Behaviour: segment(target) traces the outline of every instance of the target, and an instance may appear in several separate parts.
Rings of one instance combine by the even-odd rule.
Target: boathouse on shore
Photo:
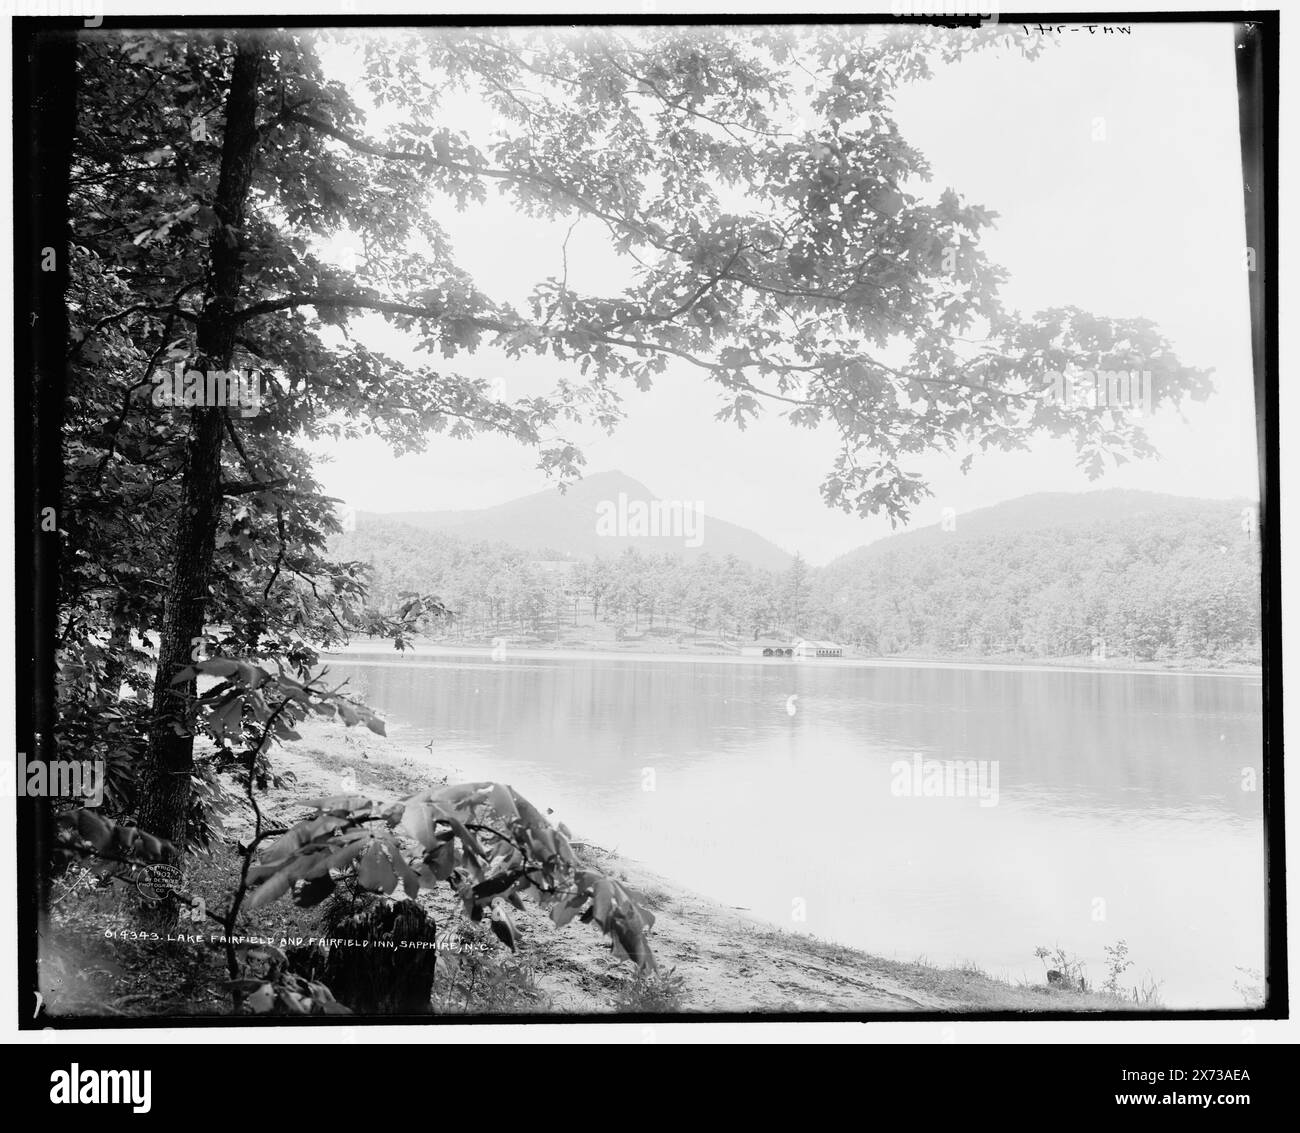
[[[818,640],[798,640],[793,647],[793,656],[807,658],[813,657],[820,658],[837,658],[843,656],[843,647],[834,642]]]

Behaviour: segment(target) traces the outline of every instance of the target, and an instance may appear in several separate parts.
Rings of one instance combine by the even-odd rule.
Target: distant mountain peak
[[[689,560],[704,554],[720,559],[730,555],[759,568],[779,572],[788,568],[793,556],[756,532],[705,513],[696,500],[676,500],[657,496],[649,487],[617,468],[586,475],[561,492],[555,483],[529,495],[486,508],[429,512],[379,513],[378,518],[443,533],[458,540],[501,543],[551,557],[612,558],[630,549],[649,555],[678,555]],[[656,501],[666,504],[673,515],[660,515],[658,507],[638,508],[632,504],[654,505]],[[689,525],[685,520],[688,506],[692,512]]]
[[[620,470],[614,469],[586,475],[569,487],[568,494],[580,492],[584,495],[590,495],[598,493],[616,493],[620,491],[637,498],[647,499],[654,498],[654,493],[644,484]]]

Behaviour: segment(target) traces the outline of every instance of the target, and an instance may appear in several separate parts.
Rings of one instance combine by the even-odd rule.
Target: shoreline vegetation
[[[723,526],[696,549],[646,534],[617,539],[592,534],[590,519],[616,497],[655,499],[651,490],[616,471],[586,475],[565,493],[541,493],[479,511],[382,514],[364,513],[332,545],[337,555],[368,566],[369,601],[377,612],[429,593],[452,613],[445,622],[415,630],[430,640],[483,645],[501,641],[567,650],[606,649],[615,654],[728,655],[754,645],[790,646],[799,638],[830,642],[849,657],[1150,671],[1234,671],[1260,665],[1256,511],[1232,501],[1202,500],[1115,489],[1091,492],[1029,494],[928,527],[911,526],[817,567],[776,547],[756,533]]]
[[[643,657],[650,660],[734,660],[747,663],[844,667],[1014,668],[1018,670],[1262,677],[1262,666],[1241,661],[1213,666],[1193,659],[1142,661],[1124,657],[1096,658],[1086,655],[1045,658],[1024,654],[916,653],[884,656],[865,654],[846,648],[842,658],[769,658],[742,654],[736,646],[709,639],[668,648],[663,641],[530,641],[526,635],[501,635],[490,640],[415,639],[404,651],[397,651],[391,639],[359,636],[346,646],[320,652],[322,661],[346,661],[350,655],[383,656],[398,662],[430,657],[447,657],[480,654],[503,660],[519,654],[540,658],[580,658]]]
[[[616,960],[599,935],[575,923],[559,930],[531,900],[515,917],[521,942],[513,955],[480,925],[471,924],[452,893],[422,891],[419,900],[436,922],[440,947],[460,953],[455,977],[434,980],[433,1015],[744,1013],[1079,1012],[1151,1010],[1120,996],[1047,985],[998,979],[971,966],[949,967],[879,957],[836,943],[783,930],[658,875],[648,865],[592,845],[576,830],[574,845],[584,863],[626,884],[657,919],[650,939],[659,973],[641,978],[632,964]],[[52,1015],[221,1016],[231,1012],[216,922],[180,926],[171,940],[142,939],[125,897],[110,891],[55,901],[55,945],[42,961],[47,1013]],[[301,726],[301,739],[277,749],[273,763],[284,782],[258,794],[265,821],[289,824],[311,813],[302,801],[345,788],[373,798],[398,798],[447,781],[447,769],[395,740],[317,720]],[[225,819],[227,842],[189,866],[189,888],[213,909],[223,908],[239,874],[234,842],[252,832],[247,806]],[[321,909],[298,907],[286,897],[245,916],[239,932],[278,944],[325,934]],[[1027,940],[1025,973],[1034,972],[1033,942]]]

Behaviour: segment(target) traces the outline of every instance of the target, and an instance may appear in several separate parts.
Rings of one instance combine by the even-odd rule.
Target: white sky
[[[1069,303],[1102,315],[1151,317],[1186,364],[1214,368],[1217,391],[1208,402],[1160,412],[1146,426],[1163,459],[1122,466],[1094,484],[1076,470],[1068,443],[1043,441],[1029,454],[981,454],[963,478],[954,457],[935,453],[912,463],[935,491],[914,513],[914,525],[937,523],[944,508],[966,511],[1032,492],[1122,487],[1219,498],[1257,495],[1253,397],[1232,30],[1229,25],[1136,25],[1131,36],[1067,35],[1034,63],[988,51],[900,92],[897,118],[904,137],[926,155],[935,173],[926,195],[951,187],[1001,215],[983,241],[990,258],[1010,270],[1003,302],[1022,311]],[[747,526],[817,564],[890,532],[887,519],[864,520],[825,508],[817,489],[837,450],[832,432],[794,429],[774,412],[744,432],[713,420],[719,394],[703,376],[683,362],[648,394],[626,393],[627,419],[612,437],[590,428],[569,432],[585,451],[589,473],[618,467],[663,498],[703,501],[704,512]],[[436,437],[427,453],[398,459],[375,439],[317,446],[331,460],[319,470],[327,491],[366,511],[486,507],[546,487],[533,450],[486,435],[464,443]],[[536,280],[561,273],[560,249],[569,221],[547,226],[515,215],[494,196],[488,205],[459,215],[449,206],[437,217],[454,241],[460,261],[489,294],[519,302]],[[569,244],[569,279],[579,288],[608,292],[621,277],[594,223],[580,224]],[[515,363],[506,372],[484,357],[453,360],[460,371],[503,380],[509,397],[544,393],[555,377],[554,363]],[[380,319],[357,324],[369,345],[424,363]],[[1097,118],[1104,119],[1105,141],[1093,140]]]

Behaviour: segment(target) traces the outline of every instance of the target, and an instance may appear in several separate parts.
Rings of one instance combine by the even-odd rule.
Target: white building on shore
[[[793,652],[794,657],[838,658],[843,656],[843,647],[834,642],[819,640],[799,640],[794,643]]]

